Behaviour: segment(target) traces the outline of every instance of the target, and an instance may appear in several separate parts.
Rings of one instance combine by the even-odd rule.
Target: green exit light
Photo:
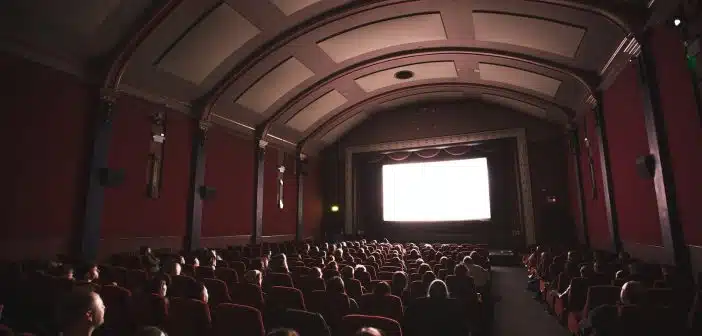
[[[339,210],[339,206],[337,205],[332,205],[330,209],[332,213],[333,212],[338,212]]]
[[[696,71],[697,65],[697,56],[688,56],[687,58],[688,66],[691,70]]]

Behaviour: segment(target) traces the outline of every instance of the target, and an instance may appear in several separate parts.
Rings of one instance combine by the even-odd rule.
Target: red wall
[[[671,27],[662,27],[655,30],[652,36],[652,44],[658,72],[657,73],[661,95],[661,103],[666,125],[676,188],[677,203],[680,218],[687,243],[691,245],[702,245],[702,212],[700,208],[702,197],[702,130],[695,100],[689,71],[687,67],[683,45],[676,31]]]
[[[620,237],[623,242],[657,245],[661,245],[661,233],[658,217],[656,198],[653,179],[644,178],[637,174],[635,162],[638,157],[649,153],[649,146],[644,121],[643,98],[638,81],[637,61],[634,61],[621,73],[611,87],[603,93],[604,114],[610,154],[610,165],[614,188],[614,194]]]
[[[108,161],[111,168],[121,168],[125,170],[125,180],[122,186],[105,189],[105,196],[101,234],[102,238],[118,238],[180,236],[185,235],[189,184],[190,151],[193,133],[192,121],[182,113],[170,110],[167,111],[165,152],[163,161],[161,195],[156,199],[149,198],[146,193],[147,185],[147,163],[151,138],[151,123],[150,116],[152,112],[164,108],[129,96],[123,96],[117,101],[113,124],[113,130]]]
[[[208,131],[205,145],[206,157],[206,165],[205,184],[216,189],[216,194],[214,198],[204,201],[203,208],[202,237],[245,235],[250,234],[252,226],[253,188],[253,140],[230,134],[220,126],[215,126]]]
[[[320,182],[321,178],[320,162],[318,158],[313,158],[308,160],[307,169],[308,174],[304,177],[303,214],[303,218],[305,238],[311,237],[320,238],[322,217],[324,209],[321,184]]]
[[[12,257],[14,252],[22,252],[32,256],[56,249],[65,249],[74,225],[82,219],[86,178],[86,153],[89,143],[87,132],[92,111],[91,98],[96,95],[74,77],[18,58],[0,53],[0,81],[3,91],[0,100],[0,140],[4,145],[0,176],[4,189],[0,209],[2,220],[0,227],[0,249],[5,257]]]
[[[585,127],[580,127],[580,140],[588,138],[590,143],[590,151],[593,162],[593,168],[591,172],[588,156],[588,150],[583,140],[581,143],[581,150],[583,154],[583,158],[581,161],[581,169],[583,173],[583,182],[585,202],[585,207],[587,212],[588,228],[591,246],[601,249],[611,249],[612,247],[608,223],[606,215],[604,199],[598,142],[595,129],[595,119],[592,111],[588,111],[585,115],[581,124],[586,123],[587,133],[585,133]],[[596,185],[596,192],[593,198],[592,185]]]

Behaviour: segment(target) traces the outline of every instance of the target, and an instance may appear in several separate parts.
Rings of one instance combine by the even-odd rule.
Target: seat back
[[[380,296],[370,293],[372,294],[364,294],[360,300],[359,304],[361,313],[368,315],[382,316],[396,320],[401,322],[403,315],[403,306],[401,298],[394,295],[388,295]]]
[[[129,290],[119,286],[111,285],[105,285],[100,289],[100,294],[106,306],[110,308],[105,310],[105,323],[103,329],[119,333],[127,331],[132,325],[132,315],[131,311],[132,307],[132,294]]]
[[[166,299],[157,294],[149,293],[144,293],[133,298],[133,303],[132,316],[135,326],[139,327],[144,326],[150,326],[165,327],[166,322],[168,315],[168,304]]]
[[[619,299],[620,295],[620,288],[615,286],[592,286],[588,289],[586,301],[582,312],[583,320],[588,316],[589,311],[601,305],[613,305],[617,303]]]
[[[211,327],[211,320],[210,311],[208,305],[200,300],[185,298],[174,298],[170,300],[169,312],[167,324],[167,331],[170,336],[177,336],[208,335]]]
[[[265,330],[261,312],[257,309],[250,306],[228,303],[222,303],[217,306],[213,320],[213,335],[216,336],[242,335],[261,336],[265,335]]]
[[[232,268],[223,267],[220,267],[216,268],[215,273],[216,278],[221,280],[228,284],[238,283],[239,281],[239,275],[236,270]]]
[[[272,286],[267,294],[266,308],[279,309],[291,308],[294,309],[306,310],[305,302],[301,291],[293,287],[279,286]]]
[[[227,284],[223,280],[209,278],[205,278],[202,280],[208,290],[209,298],[208,304],[212,307],[216,307],[222,303],[227,303],[231,302],[231,300]]]
[[[237,304],[250,306],[260,310],[264,309],[264,303],[263,294],[261,288],[255,285],[247,283],[238,283],[236,284],[232,284],[232,287],[230,287],[230,294],[231,302]]]
[[[185,275],[173,275],[171,278],[172,283],[168,290],[169,296],[174,297],[187,297],[190,288],[193,288],[196,283],[195,279],[189,276]]]

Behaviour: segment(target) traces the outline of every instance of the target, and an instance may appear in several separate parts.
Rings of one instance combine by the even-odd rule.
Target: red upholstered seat
[[[393,295],[388,295],[380,296],[370,293],[372,294],[366,294],[361,297],[359,304],[361,313],[368,315],[382,316],[393,319],[397,321],[401,321],[403,316],[403,306],[401,298]]]
[[[203,335],[209,334],[211,326],[211,320],[210,311],[208,305],[200,300],[185,298],[174,298],[170,300],[169,312],[167,324],[167,331],[170,336],[180,336]]]
[[[387,336],[402,336],[402,330],[398,321],[389,318],[378,316],[372,316],[356,314],[351,314],[343,317],[341,324],[342,335],[353,336],[361,327],[373,327],[379,329]]]
[[[239,282],[239,276],[238,272],[234,269],[233,268],[221,267],[217,267],[215,271],[215,275],[217,279],[219,279],[223,281],[228,285]]]
[[[264,301],[263,294],[261,288],[255,285],[247,283],[232,284],[230,288],[230,294],[231,302],[237,304],[250,306],[262,310],[264,307]]]
[[[174,275],[171,277],[172,283],[168,290],[169,296],[174,297],[187,297],[189,289],[194,287],[196,280],[190,276],[184,275]]]
[[[229,264],[230,268],[234,269],[237,273],[239,276],[243,276],[247,269],[246,270],[246,265],[244,262],[240,261],[231,261]]]
[[[578,333],[580,321],[587,318],[589,311],[601,305],[607,304],[612,305],[616,304],[619,299],[620,293],[620,288],[615,286],[591,286],[588,290],[586,300],[582,310],[569,312],[567,320],[567,324],[570,331],[576,334]]]
[[[124,287],[133,291],[140,289],[144,287],[148,280],[148,275],[145,270],[137,269],[129,269],[126,274],[126,284]]]
[[[267,294],[266,303],[266,308],[288,308],[306,310],[305,302],[301,291],[293,287],[277,286],[272,286]]]
[[[213,320],[213,336],[220,336],[239,335],[262,336],[266,333],[261,313],[258,309],[250,306],[228,303],[222,303],[216,307],[216,309]]]
[[[292,279],[290,275],[286,273],[281,273],[269,272],[265,277],[263,281],[263,287],[267,290],[273,286],[294,287]]]
[[[133,319],[136,326],[155,326],[164,327],[168,316],[168,303],[166,299],[157,294],[151,293],[145,293],[134,298],[133,299]]]
[[[216,307],[222,303],[227,303],[231,302],[231,300],[227,284],[223,280],[208,278],[201,279],[208,290],[209,298],[208,304],[209,302],[210,307]]]
[[[203,267],[198,267],[195,274],[197,279],[201,280],[205,278],[215,278],[215,270],[209,267],[201,266]]]
[[[122,333],[128,331],[132,325],[132,315],[131,311],[132,305],[132,293],[127,289],[119,286],[111,285],[105,285],[100,289],[100,294],[105,304],[110,309],[106,309],[105,316],[105,322],[103,329],[118,333]]]

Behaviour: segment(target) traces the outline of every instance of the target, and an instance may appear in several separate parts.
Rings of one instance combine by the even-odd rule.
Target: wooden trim
[[[617,213],[614,194],[614,184],[611,171],[610,156],[606,127],[606,123],[603,111],[603,101],[601,92],[598,90],[596,99],[597,103],[594,109],[598,149],[600,161],[600,165],[602,177],[603,191],[605,209],[611,240],[613,250],[617,252],[621,251],[622,245],[619,230]],[[592,183],[595,184],[594,178]]]
[[[581,151],[579,139],[579,130],[576,128],[570,130],[571,148],[571,154],[574,160],[575,180],[577,192],[576,197],[577,199],[579,220],[582,227],[584,244],[589,247],[590,245],[588,220],[587,216],[582,174],[581,163]]]
[[[346,148],[344,161],[345,167],[344,181],[345,185],[345,234],[355,234],[355,219],[356,215],[354,197],[354,185],[353,180],[354,170],[352,161],[353,155],[357,153],[405,149],[432,146],[458,144],[507,138],[517,138],[518,173],[522,203],[520,212],[523,217],[523,225],[525,232],[525,242],[527,246],[536,243],[531,185],[531,176],[528,157],[526,131],[522,128],[510,129],[464,134],[450,136],[419,139],[358,146],[354,146]]]
[[[255,244],[259,243],[262,236],[263,228],[264,204],[265,163],[265,151],[267,142],[262,141],[263,127],[258,127],[255,132],[253,147],[254,145],[254,175],[253,204],[252,233],[250,237],[250,243]]]
[[[186,250],[193,251],[199,248],[202,227],[203,205],[203,200],[199,188],[205,185],[206,157],[205,144],[207,130],[194,124],[195,131],[191,144],[190,181],[188,202],[186,206],[187,220],[186,233],[184,241],[184,246]]]

